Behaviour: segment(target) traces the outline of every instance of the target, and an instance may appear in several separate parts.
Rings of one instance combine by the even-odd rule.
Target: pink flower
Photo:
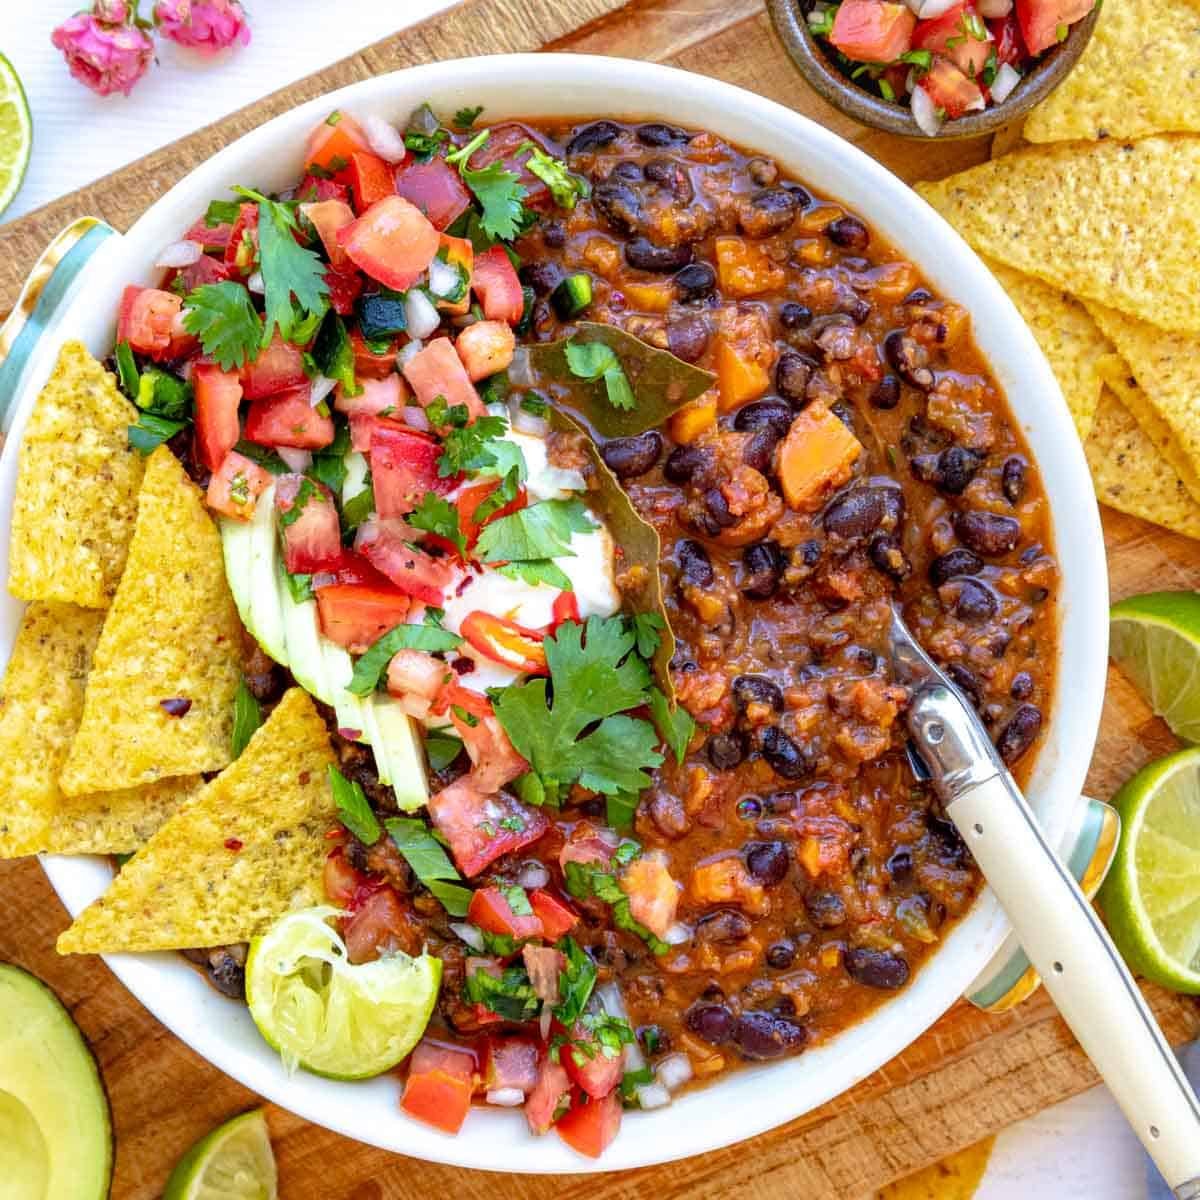
[[[120,90],[126,96],[147,70],[154,57],[154,43],[147,32],[133,23],[136,13],[124,0],[96,0],[93,12],[78,12],[53,31],[51,42],[63,53],[72,76],[103,97]]]
[[[251,36],[247,15],[238,0],[159,0],[154,6],[154,19],[162,35],[184,46],[212,55],[239,42],[244,46],[249,44]]]

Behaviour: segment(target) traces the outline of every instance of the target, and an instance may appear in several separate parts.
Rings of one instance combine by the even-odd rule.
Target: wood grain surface
[[[352,1143],[273,1107],[268,1110],[286,1200],[423,1200],[432,1193],[491,1200],[500,1189],[519,1200],[621,1200],[634,1196],[743,1198],[755,1200],[854,1200],[901,1176],[1095,1084],[1096,1075],[1045,997],[1040,995],[1012,1013],[994,1018],[960,1003],[924,1036],[873,1076],[820,1110],[750,1142],[679,1164],[617,1175],[582,1177],[511,1177],[421,1163]],[[298,102],[375,73],[433,59],[542,48],[652,59],[738,83],[813,117],[876,157],[907,180],[941,176],[988,157],[987,143],[910,142],[861,129],[829,108],[794,73],[758,0],[468,0],[455,9],[340,62],[21,220],[0,227],[0,312],[11,302],[30,263],[54,232],[79,215],[96,214],[125,229],[162,191],[220,146]],[[159,1195],[171,1165],[193,1139],[257,1100],[185,1047],[142,1009],[96,958],[57,958],[52,945],[68,918],[35,862],[0,863],[0,958],[28,968],[50,983],[68,1005],[97,1053],[112,1103],[118,1140],[114,1200],[150,1200]],[[1200,587],[1200,545],[1114,512],[1104,511],[1113,598],[1154,587]],[[1172,737],[1114,670],[1110,677],[1100,741],[1087,779],[1090,793],[1107,798],[1139,765],[1175,746]],[[1172,1043],[1200,1034],[1200,1005],[1149,987],[1146,991]],[[1058,703],[1071,703],[1069,680]]]

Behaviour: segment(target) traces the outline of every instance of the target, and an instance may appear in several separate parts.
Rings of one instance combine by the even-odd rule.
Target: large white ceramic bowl
[[[64,337],[81,337],[98,356],[110,351],[120,288],[129,281],[154,282],[153,258],[231,185],[242,183],[269,190],[290,186],[300,173],[305,133],[334,106],[400,120],[425,99],[443,112],[483,103],[488,121],[508,116],[585,118],[605,115],[663,119],[704,129],[774,156],[789,173],[844,203],[912,257],[938,291],[964,304],[973,313],[975,333],[1035,454],[1052,506],[1060,570],[1058,696],[1028,792],[1053,844],[1058,844],[1076,809],[1099,721],[1105,672],[1107,587],[1099,519],[1080,446],[1052,373],[1010,301],[965,243],[911,190],[849,143],[784,107],[707,78],[641,62],[551,54],[480,58],[429,65],[368,80],[301,106],[232,143],[161,197],[123,238],[112,237],[89,264],[62,316],[31,357],[0,469],[0,554],[5,562],[20,431]],[[316,1123],[394,1151],[451,1164],[520,1172],[566,1172],[637,1167],[708,1151],[793,1119],[843,1091],[903,1050],[964,992],[1008,930],[992,894],[985,892],[907,989],[849,1031],[796,1059],[741,1071],[651,1114],[631,1114],[599,1165],[579,1158],[554,1137],[532,1138],[520,1112],[474,1110],[459,1137],[447,1137],[401,1115],[395,1078],[351,1084],[286,1073],[242,1008],[220,996],[176,955],[111,956],[107,963],[140,1001],[198,1053],[254,1091]],[[47,858],[44,869],[69,910],[76,914],[106,887],[110,868],[100,860]],[[0,602],[0,664],[7,659],[21,610],[6,594]]]

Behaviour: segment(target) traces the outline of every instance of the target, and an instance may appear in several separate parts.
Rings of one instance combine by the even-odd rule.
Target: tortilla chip
[[[281,913],[322,900],[321,873],[330,847],[325,835],[337,820],[326,768],[335,761],[327,730],[310,697],[298,687],[289,691],[237,761],[167,822],[121,870],[106,893],[83,912],[58,940],[59,953],[99,953],[210,947],[244,941],[263,932]]]
[[[219,770],[230,762],[234,699],[241,672],[241,627],[226,581],[220,538],[198,488],[187,479],[179,463],[164,445],[149,457],[126,568],[97,645],[85,695],[82,719],[59,782],[66,795],[138,786],[170,777]],[[191,703],[182,715],[171,715],[161,704],[175,699]]]
[[[9,555],[9,590],[18,598],[73,603],[92,608],[107,609],[119,584],[134,524],[137,492],[143,476],[144,458],[128,445],[127,428],[138,419],[137,411],[117,390],[115,379],[76,341],[63,346],[52,376],[36,401],[21,443]]]
[[[1200,333],[1200,290],[1194,284],[1196,246],[1200,245],[1200,137],[1180,134],[1146,138],[1137,142],[1068,143],[1033,147],[980,165],[936,183],[918,184],[918,191],[950,221],[977,251],[1084,299],[1099,302],[1172,330]]]
[[[1091,429],[1103,382],[1097,366],[1101,357],[1111,352],[1111,346],[1085,308],[1070,295],[1036,278],[985,258],[986,263],[1010,297],[1035,336],[1056,376],[1081,439],[1086,439]]]
[[[971,1200],[982,1182],[996,1139],[991,1137],[956,1153],[924,1169],[884,1187],[878,1192],[876,1200]]]
[[[66,853],[125,853],[139,848],[175,808],[201,785],[196,777],[165,781],[151,788],[124,790],[66,800],[59,791],[58,778],[83,710],[86,677],[104,614],[70,605],[33,603],[26,612],[0,692],[0,858],[16,857],[48,850]]]
[[[1104,504],[1193,538],[1200,539],[1200,505],[1157,450],[1138,422],[1112,391],[1106,388],[1103,392],[1092,432],[1084,447],[1098,499]]]
[[[1172,131],[1200,131],[1200,5],[1194,0],[1110,0],[1103,5],[1094,33],[1075,68],[1050,96],[1031,113],[1025,125],[1025,136],[1030,142],[1043,143],[1078,139],[1131,138]]]

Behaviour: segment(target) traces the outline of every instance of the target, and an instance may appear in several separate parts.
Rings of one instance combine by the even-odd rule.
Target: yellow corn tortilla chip
[[[924,1169],[884,1187],[877,1195],[876,1200],[971,1200],[983,1179],[996,1139],[991,1137],[952,1155]]]
[[[1195,258],[1200,239],[1200,136],[1177,134],[1146,138],[1136,142],[1067,143],[1033,147],[975,167],[940,182],[919,184],[918,191],[953,224],[977,251],[1084,299],[1098,302],[1172,330],[1200,333],[1200,288],[1195,287]]]
[[[169,777],[219,770],[230,762],[234,698],[241,671],[241,627],[226,580],[219,534],[206,509],[200,492],[165,445],[150,455],[138,501],[137,520],[125,571],[100,636],[86,690],[81,724],[63,769],[60,786],[67,796],[144,785]],[[177,700],[191,703],[182,715],[170,715],[161,702]]]
[[[1056,376],[1081,439],[1086,439],[1090,431],[1103,383],[1098,367],[1099,358],[1111,352],[1111,346],[1085,308],[1070,295],[1032,276],[985,258],[986,263],[1010,297],[1032,331]]]
[[[181,802],[200,788],[196,777],[168,780],[149,788],[124,790],[66,800],[60,793],[57,780],[82,713],[86,675],[103,620],[103,613],[65,604],[35,603],[27,608],[0,691],[0,858],[16,857],[48,850],[64,853],[125,853],[137,849]]]
[[[137,420],[137,410],[119,394],[114,378],[77,341],[63,346],[52,376],[35,403],[20,447],[9,559],[9,589],[18,598],[73,603],[92,608],[108,608],[123,570],[136,513],[136,498],[144,470],[144,458],[128,445],[127,428]]]
[[[106,893],[81,914],[57,941],[59,953],[98,953],[210,947],[243,941],[263,932],[283,912],[320,901],[322,868],[330,846],[325,835],[337,820],[326,768],[335,761],[327,729],[308,694],[297,688],[289,691],[237,760],[165,824],[120,871]]]
[[[1084,448],[1098,499],[1104,504],[1193,538],[1200,539],[1200,505],[1157,450],[1136,419],[1111,390],[1104,389],[1093,428]]]
[[[1043,143],[1080,139],[1131,138],[1172,131],[1200,131],[1200,5],[1194,0],[1108,0],[1103,5],[1094,33],[1076,67],[1051,95],[1030,114],[1023,133],[1030,142]]]

